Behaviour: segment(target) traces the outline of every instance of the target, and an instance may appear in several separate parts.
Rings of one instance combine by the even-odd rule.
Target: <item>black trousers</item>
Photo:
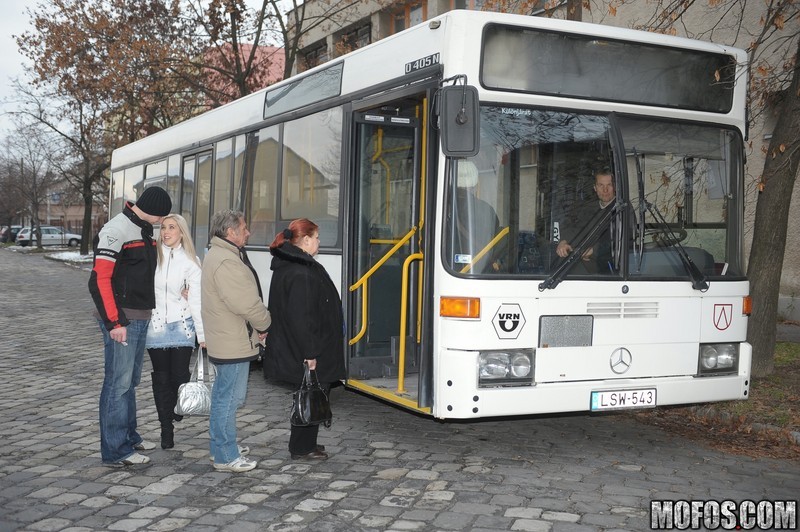
[[[193,347],[171,347],[173,348],[155,349],[148,349],[148,351],[154,372],[164,372],[170,374],[170,380],[178,386],[184,382],[188,382],[190,375],[189,363],[193,351]]]
[[[319,425],[313,425],[309,426],[291,426],[289,442],[289,450],[291,454],[297,454],[301,455],[310,453],[316,449]],[[319,383],[329,395],[331,387],[329,383]]]

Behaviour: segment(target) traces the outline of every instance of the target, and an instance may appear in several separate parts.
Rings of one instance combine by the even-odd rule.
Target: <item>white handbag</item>
[[[196,351],[197,357],[190,381],[179,386],[177,402],[175,408],[175,413],[182,416],[189,415],[193,415],[206,416],[210,415],[211,405],[211,396],[213,381],[212,366],[208,363],[206,349],[198,347]]]

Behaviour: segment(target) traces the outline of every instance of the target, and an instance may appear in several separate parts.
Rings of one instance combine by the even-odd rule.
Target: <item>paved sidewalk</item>
[[[319,464],[291,460],[287,449],[289,390],[264,381],[258,371],[250,374],[248,401],[238,416],[239,435],[259,464],[256,470],[241,474],[214,472],[208,458],[207,418],[187,418],[176,426],[176,448],[150,451],[151,464],[124,468],[105,467],[100,463],[97,406],[103,372],[101,336],[90,314],[92,306],[86,286],[89,271],[46,260],[41,256],[0,249],[0,271],[4,280],[0,295],[0,402],[3,408],[0,436],[0,531],[190,530],[201,531],[322,530],[522,530],[555,531],[648,530],[651,499],[740,500],[796,499],[800,489],[800,463],[726,455],[640,424],[627,415],[592,415],[547,416],[446,423],[408,413],[340,387],[332,392],[334,424],[319,434],[332,456]],[[158,424],[150,390],[149,359],[138,392],[140,432],[153,442],[158,440]]]

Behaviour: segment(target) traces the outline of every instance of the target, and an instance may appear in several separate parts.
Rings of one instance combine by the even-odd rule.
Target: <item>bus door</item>
[[[429,413],[430,408],[420,406],[420,376],[428,374],[420,371],[420,344],[422,309],[423,244],[425,163],[426,98],[414,97],[382,104],[368,110],[354,113],[352,151],[350,155],[354,177],[350,247],[352,262],[347,270],[348,322],[348,386],[414,410]]]

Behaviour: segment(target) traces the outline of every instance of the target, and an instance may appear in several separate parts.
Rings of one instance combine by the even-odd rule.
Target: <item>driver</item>
[[[595,180],[594,189],[597,199],[588,202],[578,208],[576,217],[578,229],[587,223],[600,211],[610,207],[614,204],[616,194],[612,172],[606,167],[595,172]],[[589,273],[613,273],[613,268],[610,224],[604,227],[594,245],[586,250],[581,257]],[[556,250],[557,255],[562,258],[566,257],[574,250],[570,242],[579,231],[571,231],[571,236],[559,241]]]

